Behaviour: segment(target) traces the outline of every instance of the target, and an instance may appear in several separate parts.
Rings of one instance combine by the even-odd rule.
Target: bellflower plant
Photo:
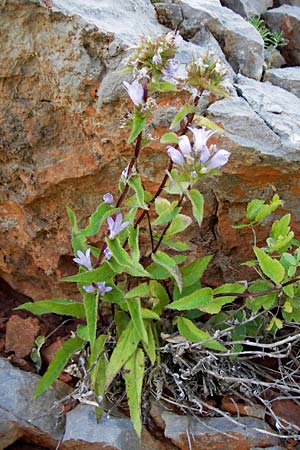
[[[142,428],[141,398],[148,395],[146,385],[153,385],[153,374],[167,366],[167,371],[161,379],[167,379],[175,367],[168,368],[170,361],[160,349],[165,347],[164,336],[172,334],[194,352],[196,345],[201,351],[201,359],[207,351],[217,362],[218,356],[236,358],[237,348],[242,351],[242,337],[249,339],[250,322],[255,329],[263,324],[270,334],[283,327],[285,321],[299,321],[299,284],[300,250],[293,249],[294,235],[290,228],[290,214],[274,222],[265,246],[259,249],[255,239],[253,249],[255,259],[246,264],[255,269],[260,278],[252,283],[227,283],[218,287],[202,285],[201,278],[211,259],[211,255],[187,260],[190,245],[182,235],[193,222],[201,227],[204,211],[204,199],[199,189],[199,179],[203,183],[207,177],[216,176],[229,160],[230,152],[209,142],[220,128],[208,119],[197,115],[198,105],[204,90],[220,96],[227,96],[224,86],[224,69],[212,54],[193,60],[187,70],[186,80],[177,80],[174,58],[183,38],[177,33],[168,33],[164,36],[143,38],[127,60],[126,72],[132,75],[132,82],[124,81],[124,87],[133,104],[126,123],[129,130],[128,147],[131,151],[130,159],[113,194],[109,192],[104,194],[102,200],[83,228],[79,228],[74,211],[68,208],[72,231],[73,260],[79,267],[78,274],[67,277],[62,281],[77,284],[81,300],[59,299],[21,305],[25,309],[38,314],[53,312],[76,317],[85,323],[79,326],[72,337],[64,343],[38,384],[36,395],[42,394],[54,381],[73,353],[81,352],[86,359],[85,375],[78,388],[77,398],[95,405],[99,417],[103,408],[103,399],[109,393],[110,400],[120,392],[121,380],[126,390],[129,410],[136,432],[140,437]],[[147,135],[159,95],[172,101],[171,92],[180,94],[183,89],[190,98],[182,106],[160,138],[161,147],[169,157],[166,167],[161,168],[161,181],[148,192],[143,174],[144,149],[152,144]],[[283,204],[275,194],[270,203],[254,199],[247,207],[245,223],[236,226],[252,230]],[[84,392],[91,392],[90,398],[79,396],[81,383],[86,383]],[[180,385],[180,393],[185,392],[184,382],[180,381],[174,390]],[[241,324],[240,330],[232,330],[232,322]],[[240,315],[240,302],[246,305]],[[183,394],[189,402],[190,391]],[[256,314],[263,309],[264,315]]]

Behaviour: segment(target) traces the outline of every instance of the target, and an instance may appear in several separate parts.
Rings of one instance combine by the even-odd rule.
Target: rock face
[[[272,69],[266,70],[264,77],[264,81],[270,81],[274,85],[278,86],[292,93],[298,97],[300,97],[300,67],[285,67],[287,68]]]
[[[119,71],[131,45],[136,41],[141,33],[159,34],[167,30],[156,18],[155,5],[159,20],[165,25],[178,26],[187,40],[180,50],[178,60],[182,67],[191,60],[192,56],[213,49],[228,68],[228,81],[231,99],[214,102],[208,114],[226,128],[224,137],[217,137],[215,142],[231,152],[230,162],[225,168],[222,177],[206,182],[202,187],[206,202],[204,225],[200,232],[197,226],[190,229],[189,236],[194,253],[200,256],[214,251],[216,257],[206,280],[212,285],[223,280],[244,279],[244,269],[237,266],[242,260],[251,258],[251,251],[245,250],[245,241],[251,242],[251,233],[234,231],[231,226],[243,218],[246,203],[255,197],[271,198],[274,189],[284,198],[286,208],[293,214],[296,233],[300,228],[300,218],[297,198],[300,194],[299,167],[299,99],[291,93],[259,81],[262,71],[264,49],[260,35],[241,16],[222,6],[219,0],[199,2],[195,0],[154,2],[153,6],[148,0],[138,0],[75,2],[54,0],[52,10],[29,0],[0,0],[0,23],[2,50],[0,57],[1,96],[0,119],[0,275],[15,289],[36,300],[61,296],[76,298],[77,290],[70,284],[60,282],[60,277],[75,273],[70,242],[70,228],[66,212],[67,205],[75,210],[80,226],[84,226],[91,213],[127,164],[131,150],[127,143],[127,135],[119,127],[120,121],[131,106],[122,87],[123,76]],[[146,165],[142,174],[150,190],[155,189],[167,164],[166,149],[154,140],[144,151]],[[155,127],[163,132],[181,103],[179,96],[172,111],[164,100],[155,116]],[[234,88],[235,71],[244,73]],[[238,267],[234,273],[229,267]]]
[[[258,16],[260,16],[266,12],[268,8],[273,8],[273,0],[222,0],[221,3],[225,6],[231,9],[242,16],[248,18]]]
[[[289,65],[293,66],[296,65],[300,65],[300,5],[298,6],[283,5],[283,6],[271,10],[266,13],[266,22],[268,27],[273,31],[282,32],[284,36],[288,41],[288,46],[284,47],[282,50],[283,55]]]
[[[233,424],[229,419],[223,418],[213,418],[202,420],[198,420],[192,417],[183,417],[170,413],[163,413],[162,417],[166,424],[165,435],[180,449],[185,450],[189,448],[189,441],[188,436],[192,437],[192,446],[193,450],[208,450],[206,449],[219,450],[227,449],[234,450],[249,450],[254,447],[264,447],[279,444],[279,439],[275,437],[271,438],[257,430],[270,432],[273,430],[261,420],[253,418],[240,418]]]

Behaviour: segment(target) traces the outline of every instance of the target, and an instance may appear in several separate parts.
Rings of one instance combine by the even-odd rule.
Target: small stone
[[[272,409],[273,413],[277,416],[284,426],[291,425],[291,426],[295,425],[295,428],[298,432],[300,425],[300,406],[291,400],[276,400],[272,402]]]
[[[5,349],[6,352],[14,352],[17,357],[22,358],[30,354],[31,351],[34,346],[34,341],[39,331],[40,325],[38,319],[29,317],[26,320],[16,315],[12,315],[7,324],[6,334]]]
[[[239,418],[232,418],[238,423],[234,424],[230,419],[224,418],[197,418],[190,416],[181,416],[167,412],[164,412],[162,417],[166,424],[165,432],[165,436],[170,439],[178,447],[182,450],[190,449],[189,440],[192,436],[193,450],[221,450],[225,449],[236,450],[248,450],[252,447],[266,447],[279,444],[279,438],[265,434],[256,430],[260,430],[275,433],[264,421],[254,418],[247,417]]]
[[[241,403],[238,398],[233,398],[229,396],[222,397],[221,405],[222,409],[232,414],[236,415],[238,414],[244,416],[255,417],[261,419],[265,419],[265,408],[259,405],[253,405],[245,403]]]
[[[41,355],[44,362],[48,365],[51,363],[54,357],[56,352],[62,347],[64,341],[60,338],[59,338],[56,340],[47,347],[41,349]]]

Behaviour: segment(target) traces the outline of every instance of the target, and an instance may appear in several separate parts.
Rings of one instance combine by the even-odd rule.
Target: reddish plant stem
[[[255,293],[243,292],[245,293],[220,293],[215,295],[215,298],[221,297],[232,296],[240,298],[248,298],[252,299],[256,298],[272,293],[280,292],[282,288],[300,281],[300,276],[298,276],[284,283],[279,287],[270,288],[270,289],[261,292]]]
[[[149,203],[149,207],[153,204],[164,188],[168,179],[168,173],[172,170],[173,166],[173,163],[171,159],[170,159],[166,172],[162,181],[160,185],[155,193]],[[180,135],[182,136],[185,135],[194,118],[195,113],[192,113],[187,116],[187,122],[185,126]],[[134,225],[135,227],[143,220],[145,216],[147,211],[143,210],[140,215],[137,219]],[[202,92],[199,92],[195,97],[194,101],[194,105],[195,107],[198,105]]]

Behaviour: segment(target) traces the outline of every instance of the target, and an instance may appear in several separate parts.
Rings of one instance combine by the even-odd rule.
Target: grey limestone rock
[[[188,0],[180,1],[184,19],[180,27],[183,36],[191,38],[205,26],[207,27],[217,40],[221,47],[229,63],[235,72],[239,72],[254,79],[260,79],[262,71],[264,56],[264,45],[261,36],[253,26],[247,22],[239,15],[227,8],[208,2],[199,2]]]
[[[267,436],[257,430],[268,431],[272,431],[270,427],[263,421],[259,419],[247,417],[239,418],[235,418],[236,423],[232,423],[232,421],[223,417],[201,419],[189,416],[182,417],[166,411],[161,415],[166,425],[165,436],[172,440],[172,442],[180,448],[188,448],[187,429],[191,437],[193,435],[193,450],[206,450],[210,448],[221,448],[233,450],[237,450],[244,447],[245,448],[261,446],[264,447],[279,444],[279,439],[276,437]]]
[[[274,86],[270,83],[263,83],[238,75],[237,88],[242,96],[256,113],[279,138],[285,149],[286,157],[293,160],[300,160],[300,99],[293,94],[279,87]]]
[[[300,66],[296,67],[291,67],[272,69],[266,71],[264,77],[264,81],[270,81],[274,85],[278,86],[292,93],[300,98]]]
[[[273,0],[222,0],[222,4],[227,7],[231,9],[242,16],[247,18],[251,17],[260,16],[266,12],[268,8],[273,7]]]
[[[284,5],[268,11],[265,16],[267,26],[273,31],[282,32],[285,38],[288,42],[287,46],[282,48],[282,53],[288,64],[292,66],[300,65],[300,3],[299,6]]]
[[[274,2],[274,6],[286,5],[299,6],[300,6],[300,0],[275,0]]]
[[[11,440],[18,439],[21,435],[25,435],[28,439],[33,441],[37,440],[43,445],[55,446],[55,443],[61,439],[64,429],[64,418],[62,414],[62,408],[57,402],[60,398],[69,393],[69,387],[67,386],[59,393],[54,388],[50,388],[47,392],[38,397],[33,399],[33,394],[36,388],[39,377],[36,375],[22,371],[12,366],[7,360],[0,358],[0,414],[2,438],[0,436],[0,443],[7,439]]]
[[[95,408],[90,406],[79,406],[67,414],[65,435],[63,440],[64,448],[72,450],[80,450],[84,447],[85,449],[94,450],[139,450],[141,444],[134,430],[130,419],[124,418],[103,416],[98,424],[95,413]]]

